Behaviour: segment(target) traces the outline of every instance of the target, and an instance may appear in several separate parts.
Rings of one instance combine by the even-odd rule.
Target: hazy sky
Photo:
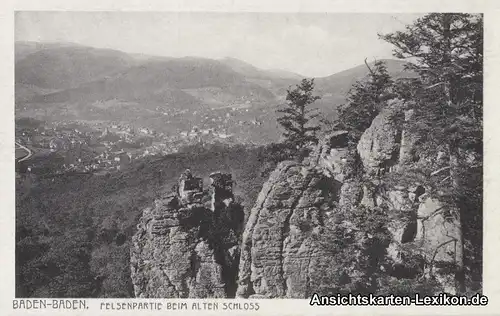
[[[248,62],[262,69],[283,69],[314,77],[325,76],[363,63],[365,58],[391,58],[392,46],[378,39],[377,34],[400,30],[421,15],[415,14],[402,14],[278,13],[226,13],[118,12],[17,12],[15,22],[16,41],[71,42],[95,47],[110,48],[132,53],[140,53],[175,57],[194,56],[213,58],[234,57]]]

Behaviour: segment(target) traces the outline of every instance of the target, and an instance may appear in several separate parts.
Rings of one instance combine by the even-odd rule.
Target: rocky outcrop
[[[382,176],[396,172],[404,172],[405,168],[418,167],[414,148],[417,138],[404,128],[412,119],[413,113],[405,108],[405,104],[397,100],[391,100],[361,137],[355,151],[348,147],[347,132],[341,131],[332,133],[323,139],[310,156],[301,163],[293,162],[284,162],[279,165],[264,185],[252,210],[243,235],[237,295],[241,297],[273,297],[306,298],[321,286],[321,275],[331,262],[318,246],[317,241],[326,225],[340,208],[363,206],[367,208],[385,208],[393,215],[388,225],[392,238],[388,251],[394,262],[393,275],[399,278],[412,278],[423,271],[405,266],[409,258],[404,248],[405,244],[416,243],[424,253],[412,254],[419,260],[431,262],[431,266],[418,267],[433,275],[437,261],[443,268],[460,261],[460,221],[452,216],[445,206],[440,206],[426,194],[426,188],[418,183],[403,181],[399,183],[384,183]],[[448,274],[438,279],[446,290],[453,292],[453,275]]]
[[[344,179],[348,175],[347,168],[338,168],[337,163],[347,166],[351,160],[346,150],[345,133],[333,133],[304,163],[284,162],[279,165],[264,185],[252,210],[243,235],[237,295],[241,297],[269,297],[304,298],[310,296],[313,290],[320,286],[324,267],[328,266],[328,257],[323,254],[316,237],[320,235],[324,226],[342,195],[353,193],[337,179]]]
[[[397,126],[397,122],[402,114],[402,109],[400,103],[393,103],[382,109],[372,122],[371,126],[363,133],[358,143],[357,148],[360,157],[362,161],[365,172],[369,175],[378,175],[382,172],[388,171],[399,162],[399,155],[402,132]]]
[[[203,190],[203,180],[192,176],[188,170],[179,180],[179,186],[175,194],[156,201],[154,206],[143,211],[131,252],[132,278],[137,297],[182,297],[307,298],[325,285],[325,271],[331,270],[332,257],[320,243],[325,240],[322,236],[334,225],[353,231],[361,231],[349,221],[339,222],[339,213],[355,210],[363,212],[377,209],[386,212],[391,240],[387,250],[390,260],[389,274],[396,278],[412,278],[424,274],[435,277],[447,292],[455,292],[455,267],[462,265],[462,232],[456,212],[430,194],[431,188],[404,176],[406,171],[421,168],[425,161],[421,162],[414,151],[418,140],[407,127],[412,124],[413,112],[398,100],[391,100],[383,109],[364,133],[355,148],[349,147],[347,131],[337,131],[326,136],[303,162],[287,161],[280,163],[263,186],[244,227],[241,207],[234,202],[231,176],[223,173],[210,174],[211,185],[209,190]],[[361,243],[372,237],[357,235]],[[411,251],[418,248],[418,253]]]
[[[322,139],[320,143],[311,155],[309,159],[306,163],[314,165],[327,176],[332,178],[337,181],[342,182],[352,177],[355,171],[355,163],[354,156],[348,148],[348,131],[338,131],[330,134]]]
[[[212,174],[212,178],[219,176],[219,181],[213,183],[208,191],[203,191],[201,179],[192,177],[188,171],[180,180],[177,192],[156,201],[153,206],[144,210],[133,239],[133,246],[131,250],[131,275],[136,297],[147,298],[203,298],[210,297],[221,298],[234,296],[236,277],[236,270],[239,260],[239,239],[242,223],[242,208],[232,201],[232,184],[230,175],[220,173]],[[219,203],[221,191],[223,203]]]
[[[457,212],[435,198],[431,198],[426,192],[430,189],[416,183],[408,184],[403,173],[408,170],[421,168],[426,161],[418,162],[418,158],[415,153],[415,144],[419,139],[409,131],[402,128],[412,121],[413,111],[405,109],[405,105],[397,101],[389,104],[374,120],[371,125],[362,136],[357,149],[366,174],[375,178],[386,172],[400,172],[401,183],[377,183],[386,190],[376,192],[372,189],[365,188],[362,203],[368,207],[385,206],[396,214],[388,225],[394,239],[388,250],[396,265],[404,265],[404,261],[408,259],[408,255],[401,251],[405,244],[416,244],[423,252],[417,254],[422,261],[428,263],[424,268],[426,273],[435,276],[446,291],[451,293],[455,293],[455,276],[451,271],[462,265],[462,258],[461,225]],[[398,277],[414,275],[406,269],[396,269],[400,271],[404,270],[403,274],[396,273]],[[396,123],[402,117],[406,124]]]
[[[390,100],[388,103],[375,118],[370,126],[362,135],[357,145],[357,150],[362,161],[363,166],[367,175],[376,176],[382,173],[396,170],[399,167],[409,165],[416,162],[415,145],[419,138],[410,131],[409,126],[414,116],[414,111],[410,109],[402,102],[398,100]]]

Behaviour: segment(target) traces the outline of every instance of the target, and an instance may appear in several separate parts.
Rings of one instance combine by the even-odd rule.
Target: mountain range
[[[242,120],[261,118],[265,124],[275,125],[275,110],[284,100],[287,88],[298,83],[305,76],[282,70],[263,70],[243,61],[234,58],[212,59],[193,57],[176,58],[130,54],[115,50],[95,48],[69,43],[49,43],[15,42],[15,71],[16,115],[27,116],[45,116],[60,120],[69,119],[97,119],[126,121],[130,119],[126,113],[133,113],[133,117],[139,117],[141,125],[149,125],[152,118],[158,119],[158,115],[172,110],[192,113],[196,111],[206,111],[229,108],[244,108]],[[367,75],[369,71],[364,64],[333,75],[315,79],[317,94],[322,97],[316,104],[326,117],[334,115],[336,106],[345,100],[345,95],[353,83]],[[395,77],[405,76],[402,60],[385,60],[389,73]],[[103,103],[107,106],[95,106]]]

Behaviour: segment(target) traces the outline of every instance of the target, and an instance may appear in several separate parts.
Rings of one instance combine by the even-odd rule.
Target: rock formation
[[[393,263],[389,273],[396,278],[414,278],[416,274],[426,273],[435,277],[446,291],[453,293],[456,287],[452,266],[462,266],[462,231],[456,213],[435,197],[428,194],[430,188],[405,177],[405,172],[419,167],[419,159],[415,152],[416,138],[406,127],[413,117],[402,102],[393,99],[384,107],[361,137],[355,149],[349,145],[347,131],[337,131],[326,136],[303,162],[284,161],[279,164],[262,188],[242,232],[241,208],[234,203],[231,175],[216,173],[209,175],[212,183],[208,192],[202,189],[202,179],[193,177],[189,171],[182,175],[177,194],[156,201],[154,206],[145,210],[133,240],[134,245],[131,253],[132,275],[136,297],[194,297],[307,298],[323,286],[325,271],[331,269],[332,259],[318,243],[329,225],[352,225],[335,221],[340,210],[381,208],[390,211],[392,216],[387,226],[392,237],[387,252]],[[428,262],[424,267],[407,267],[408,258]],[[404,245],[418,245],[419,253],[408,254]],[[392,176],[391,182],[383,179],[387,176]]]
[[[460,219],[455,211],[451,209],[437,199],[426,194],[427,188],[416,183],[409,185],[402,181],[401,185],[395,183],[387,192],[374,194],[375,200],[370,205],[386,205],[401,215],[391,221],[389,226],[394,239],[388,251],[396,263],[404,264],[399,250],[403,244],[414,243],[424,251],[419,255],[432,265],[425,267],[427,273],[432,273],[438,280],[447,292],[454,293],[456,287],[454,274],[449,272],[450,266],[462,266],[462,235]],[[414,146],[416,138],[405,130],[398,129],[394,122],[397,117],[403,117],[408,122],[412,117],[412,111],[405,111],[403,104],[395,102],[384,109],[374,120],[372,124],[362,136],[357,148],[359,154],[366,173],[372,175],[396,170],[403,171],[421,167],[415,160]],[[364,201],[368,200],[365,192]]]
[[[328,258],[317,244],[317,236],[321,234],[324,224],[331,216],[336,204],[348,200],[356,194],[347,180],[354,170],[354,160],[347,150],[347,141],[345,132],[335,132],[325,139],[304,163],[290,162],[281,163],[266,182],[251,213],[243,235],[237,295],[241,297],[273,297],[306,298],[321,285],[322,274],[329,264]]]
[[[203,191],[202,179],[193,177],[189,171],[180,177],[178,191],[162,199],[156,200],[153,206],[144,210],[138,226],[137,232],[133,237],[133,246],[131,250],[131,274],[136,298],[203,298],[210,297],[221,298],[234,296],[234,287],[239,257],[238,245],[242,222],[242,209],[227,197],[232,194],[231,175],[219,173],[211,175],[220,181],[214,181],[208,191]],[[224,203],[218,203],[221,198]]]
[[[252,210],[243,235],[242,252],[240,264],[238,295],[246,297],[253,294],[269,297],[303,297],[314,284],[314,280],[309,277],[319,266],[322,258],[310,235],[318,233],[323,221],[322,214],[336,197],[336,189],[325,186],[325,177],[314,168],[291,162],[284,162],[274,171],[260,193],[255,206]]]
[[[405,109],[404,104],[396,100],[391,102],[382,110],[362,136],[355,151],[347,147],[347,132],[341,131],[335,132],[324,138],[310,156],[301,163],[293,162],[282,162],[264,185],[252,210],[243,235],[237,295],[241,297],[268,297],[307,298],[321,285],[321,277],[328,265],[328,256],[322,253],[316,242],[317,238],[339,208],[360,205],[370,208],[385,206],[397,215],[388,225],[393,239],[388,251],[395,263],[394,272],[395,277],[412,278],[412,273],[401,273],[405,270],[401,247],[405,243],[417,243],[424,251],[426,262],[440,263],[444,267],[451,264],[458,264],[461,259],[460,221],[452,216],[449,209],[424,194],[427,189],[417,183],[411,185],[397,184],[387,190],[377,190],[383,183],[378,180],[382,175],[401,170],[415,162],[414,146],[415,138],[407,131],[403,131],[399,120],[411,120],[413,114]],[[437,278],[448,292],[454,292],[454,277],[449,274]],[[370,177],[376,185],[368,187],[357,181],[361,177]],[[426,267],[428,273],[434,273],[432,267]]]

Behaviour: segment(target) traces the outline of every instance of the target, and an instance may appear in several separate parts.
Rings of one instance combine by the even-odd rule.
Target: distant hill
[[[368,75],[369,71],[364,63],[360,65],[329,76],[315,79],[317,92],[330,93],[347,93],[351,86],[358,80],[362,79]],[[382,60],[385,64],[390,75],[394,78],[399,78],[405,76],[413,76],[404,70],[404,61],[388,59],[384,59]],[[374,62],[369,63],[370,67],[374,66]]]
[[[315,80],[315,92],[322,97],[316,104],[321,110],[325,116],[331,119],[333,118],[335,114],[333,110],[340,104],[344,102],[346,96],[353,84],[357,81],[367,77],[370,72],[364,63],[360,65],[340,72],[329,76],[317,78]],[[384,59],[388,72],[394,79],[404,77],[412,77],[416,75],[403,69],[406,62],[400,60]],[[371,62],[368,66],[372,67],[375,62]]]
[[[18,57],[15,67],[15,80],[16,84],[32,85],[45,89],[66,89],[75,88],[82,84],[116,74],[126,69],[134,64],[134,59],[126,54],[115,50],[99,49],[80,46],[64,46],[58,47],[43,48],[29,54],[26,47],[22,53],[26,54],[23,59]]]
[[[19,44],[21,56],[16,64],[16,75],[17,99],[29,103],[95,102],[117,99],[130,102],[141,102],[147,104],[165,104],[173,107],[190,108],[203,105],[205,99],[212,99],[214,103],[223,103],[224,106],[233,101],[270,101],[276,97],[272,92],[258,84],[251,82],[242,74],[235,71],[229,66],[219,61],[200,58],[157,58],[140,56],[138,59],[124,53],[113,50],[68,46],[46,48],[42,45],[38,51],[31,45]]]
[[[127,54],[116,50],[92,48],[70,43],[48,43],[18,42],[16,46],[16,97],[24,102],[30,101],[46,103],[79,101],[90,102],[120,98],[124,101],[161,102],[189,108],[196,104],[201,105],[205,103],[228,103],[233,101],[272,102],[284,96],[287,88],[299,82],[303,76],[283,70],[263,70],[243,61],[229,57],[218,60],[193,57],[177,58],[151,56],[138,54]],[[333,97],[341,99],[355,81],[365,77],[369,72],[364,64],[332,75],[316,79],[316,93],[329,99]],[[390,74],[397,78],[404,74],[402,61],[394,60],[385,60]]]
[[[138,102],[147,105],[163,105],[186,109],[191,109],[203,106],[205,99],[214,101],[206,103],[221,103],[218,105],[227,105],[226,102],[248,100],[253,101],[270,100],[274,99],[274,94],[266,89],[254,83],[246,81],[244,76],[233,71],[228,67],[214,60],[188,58],[184,59],[148,61],[142,64],[128,68],[108,78],[84,83],[74,88],[34,98],[33,102],[51,103],[72,102],[76,101],[91,103],[97,101],[103,101],[117,99],[124,101]]]
[[[139,120],[141,125],[176,133],[186,119],[191,125],[203,126],[203,120],[220,121],[216,118],[227,115],[225,109],[237,108],[241,110],[231,114],[231,120],[224,119],[221,128],[230,129],[238,134],[246,134],[241,138],[263,141],[262,132],[271,135],[269,139],[277,140],[279,132],[276,122],[276,108],[285,102],[286,90],[301,81],[301,75],[279,70],[263,70],[243,61],[233,58],[225,58],[218,60],[195,57],[177,58],[124,53],[116,50],[92,48],[68,43],[42,43],[22,42],[16,44],[15,86],[16,90],[16,115],[35,116],[40,118],[62,120],[71,119],[102,120]],[[315,93],[322,98],[315,103],[325,117],[333,119],[336,107],[345,101],[346,94],[354,82],[366,76],[369,72],[365,64],[329,76],[317,78]],[[411,75],[403,71],[403,61],[385,60],[390,75],[397,77]],[[168,108],[183,112],[182,116],[172,117],[164,115]],[[245,126],[242,122],[260,121],[257,125]],[[205,111],[204,117],[195,114],[200,110]],[[224,111],[206,113],[215,109]]]
[[[298,83],[304,76],[287,71],[274,69],[275,70],[266,70],[260,69],[248,63],[234,58],[227,57],[219,61],[229,66],[234,71],[244,76],[248,82],[254,83],[269,90],[278,98],[283,98],[286,94],[286,89]]]
[[[15,62],[23,59],[29,55],[44,49],[52,49],[68,47],[82,47],[82,45],[74,43],[62,42],[43,42],[20,41],[16,41],[15,44]]]
[[[269,78],[269,75],[264,71],[250,64],[235,58],[228,57],[218,60],[224,64],[230,67],[234,71],[240,74],[250,78]]]

